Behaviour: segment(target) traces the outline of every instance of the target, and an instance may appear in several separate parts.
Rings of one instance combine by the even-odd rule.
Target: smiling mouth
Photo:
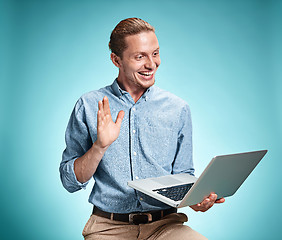
[[[139,74],[144,76],[148,76],[148,77],[153,75],[155,73],[153,72],[138,72]]]

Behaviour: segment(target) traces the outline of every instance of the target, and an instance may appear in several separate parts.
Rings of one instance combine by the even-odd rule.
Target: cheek
[[[126,67],[128,71],[138,71],[143,65],[142,61],[137,61],[131,60],[133,61],[128,61],[125,67],[125,69]]]
[[[132,72],[136,72],[136,73],[142,70],[143,70],[144,63],[138,62],[139,63],[134,63],[136,64],[131,65],[131,70]]]
[[[126,75],[130,75],[135,72],[135,69],[133,64],[127,64],[123,66],[123,70]]]

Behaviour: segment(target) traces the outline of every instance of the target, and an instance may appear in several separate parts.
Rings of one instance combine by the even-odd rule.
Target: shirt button
[[[133,155],[136,156],[138,154],[135,152],[133,152]]]
[[[133,130],[134,135],[136,132],[136,130]]]
[[[137,109],[134,107],[131,109],[134,111]]]
[[[137,176],[134,178],[138,180],[140,178]]]
[[[143,201],[143,199],[144,198],[140,197],[140,201]]]

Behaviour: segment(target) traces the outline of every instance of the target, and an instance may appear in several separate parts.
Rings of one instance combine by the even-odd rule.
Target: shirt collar
[[[121,97],[126,94],[128,94],[128,92],[124,90],[122,90],[118,84],[117,80],[116,78],[111,86],[112,89],[114,93],[117,97]],[[152,93],[154,91],[152,91],[154,87],[155,86],[152,86],[148,88],[144,93],[141,98],[143,98],[147,101]]]
[[[120,97],[126,93],[126,91],[122,90],[119,86],[117,80],[116,78],[111,86],[112,89],[114,93],[117,97]]]

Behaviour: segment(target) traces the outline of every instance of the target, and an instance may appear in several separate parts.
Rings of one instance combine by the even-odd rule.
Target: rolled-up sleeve
[[[63,185],[68,192],[74,192],[86,187],[89,182],[81,183],[78,181],[74,172],[74,161],[78,158],[82,156],[89,150],[92,145],[92,142],[87,125],[85,116],[85,112],[82,100],[80,98],[75,106],[70,118],[66,131],[65,136],[66,148],[63,153],[62,158],[59,169],[60,173],[60,177]]]
[[[192,125],[190,109],[188,105],[186,104],[183,108],[181,113],[180,120],[180,129],[178,133],[178,140],[177,149],[173,165],[173,174],[182,173],[188,173],[192,175],[194,175],[194,171],[195,171],[193,164],[192,147]]]

